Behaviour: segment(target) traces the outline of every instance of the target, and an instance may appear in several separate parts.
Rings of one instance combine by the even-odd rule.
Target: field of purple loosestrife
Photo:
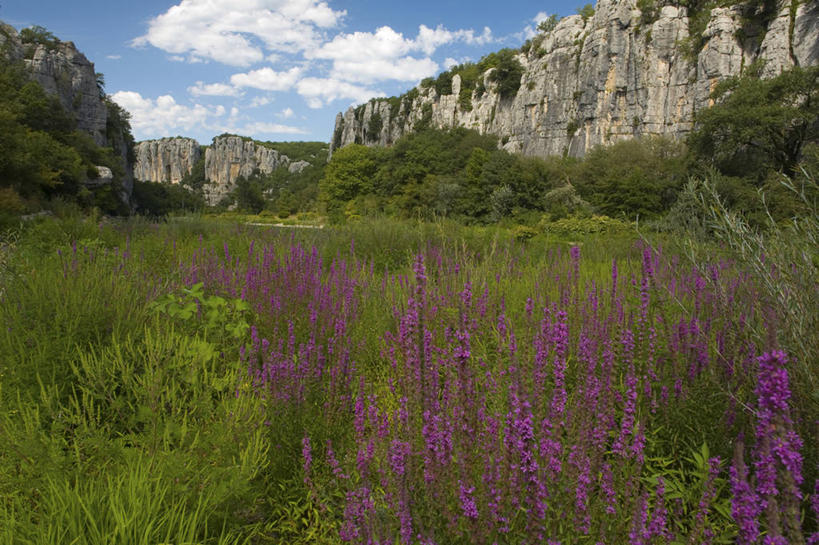
[[[157,225],[137,220],[118,224],[49,219],[4,243],[0,288],[0,543],[96,543],[625,544],[818,544],[817,417],[814,352],[796,350],[785,340],[790,318],[751,270],[724,251],[694,263],[669,242],[597,235],[562,241],[538,236],[521,243],[502,230],[394,223],[302,232],[192,221]],[[816,335],[802,340],[815,351]]]

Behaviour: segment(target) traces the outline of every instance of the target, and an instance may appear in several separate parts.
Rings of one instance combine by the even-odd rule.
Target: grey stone
[[[201,149],[196,139],[176,137],[138,142],[135,149],[136,161],[134,168],[134,177],[142,181],[163,182],[177,184],[181,182],[185,175],[190,173],[194,165],[201,157]]]
[[[796,13],[792,43],[789,38],[790,0],[781,0],[777,13],[766,29],[749,26],[739,7],[714,8],[702,37],[704,45],[694,60],[684,54],[682,45],[689,39],[689,18],[685,7],[664,6],[649,29],[642,25],[635,0],[599,0],[593,16],[585,21],[578,15],[563,18],[552,31],[539,36],[540,44],[518,57],[525,70],[516,97],[503,100],[483,73],[487,91],[482,97],[473,92],[471,112],[464,109],[457,99],[462,82],[453,77],[453,94],[438,96],[433,89],[421,90],[412,103],[402,103],[393,116],[387,99],[373,99],[357,111],[353,108],[337,115],[331,150],[352,143],[386,146],[415,129],[425,107],[432,109],[432,125],[439,128],[464,127],[499,136],[505,150],[541,157],[566,153],[580,157],[593,147],[643,135],[685,136],[691,130],[695,112],[712,104],[710,94],[719,81],[735,76],[757,59],[765,59],[767,76],[794,65],[807,66],[819,63],[819,2],[800,5]],[[367,133],[375,112],[382,118],[380,134]]]
[[[257,173],[268,174],[280,167],[288,167],[290,163],[289,157],[251,140],[237,136],[221,136],[214,138],[211,146],[207,148],[205,155],[205,176],[207,183],[203,188],[206,200],[211,204],[217,204],[233,187],[239,178],[247,178]]]

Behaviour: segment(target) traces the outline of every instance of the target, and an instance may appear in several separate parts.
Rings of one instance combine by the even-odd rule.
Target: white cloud
[[[239,89],[233,86],[221,83],[205,84],[201,81],[197,81],[195,85],[187,88],[188,92],[194,96],[238,96],[240,93]]]
[[[421,25],[419,28],[419,33],[417,37],[414,41],[414,48],[422,51],[428,55],[432,55],[439,46],[455,42],[463,42],[472,45],[483,45],[494,41],[490,27],[485,27],[482,34],[476,36],[474,30],[464,30],[450,31],[440,25],[434,29]]]
[[[386,96],[381,92],[331,78],[322,78],[308,77],[301,80],[297,85],[297,91],[307,102],[309,107],[315,109],[320,108],[333,101],[340,99],[350,99],[357,103],[362,103],[376,96]]]
[[[210,119],[224,117],[225,111],[224,106],[208,107],[198,104],[187,106],[176,103],[175,99],[169,95],[163,95],[153,99],[142,97],[140,93],[131,91],[120,91],[112,95],[112,99],[131,114],[131,124],[138,139],[165,136],[172,134],[191,132],[194,128],[205,126]]]
[[[449,57],[447,57],[444,61],[443,65],[447,70],[451,68],[460,64],[456,59]]]
[[[294,117],[295,113],[294,112],[291,108],[287,107],[277,114],[277,116],[284,119],[288,119]]]
[[[253,98],[249,105],[250,108],[255,108],[263,106],[269,104],[273,101],[270,97],[264,96],[258,96]]]
[[[262,61],[269,52],[282,52],[293,53],[317,47],[322,38],[321,31],[336,26],[347,12],[332,10],[326,2],[315,0],[232,0],[228,2],[212,0],[181,0],[181,2],[150,21],[148,31],[131,43],[135,46],[151,45],[177,56],[185,56],[189,60],[213,60],[227,65],[246,66]]]
[[[106,58],[112,60],[117,60],[121,59],[121,55],[117,55],[113,54],[111,55],[107,55]]]
[[[338,79],[361,83],[371,83],[379,81],[390,80],[410,82],[416,82],[426,77],[434,75],[439,69],[439,64],[428,58],[418,59],[408,56],[397,59],[375,59],[368,61],[339,60],[334,62],[331,76]]]
[[[245,73],[234,74],[230,80],[233,85],[237,87],[248,87],[268,91],[287,91],[297,82],[303,71],[301,67],[294,67],[287,71],[278,72],[268,67],[267,67]]]
[[[370,83],[387,80],[404,81],[417,81],[438,71],[439,65],[429,57],[442,45],[460,41],[471,44],[483,44],[493,40],[491,31],[487,26],[482,34],[476,36],[474,30],[463,30],[451,31],[440,25],[434,29],[421,25],[417,36],[413,39],[406,38],[400,33],[388,26],[382,26],[373,33],[367,32],[356,32],[349,34],[340,34],[316,50],[305,52],[305,56],[309,58],[328,60],[333,62],[331,77],[338,80],[360,83]],[[412,55],[422,53],[420,58]]]

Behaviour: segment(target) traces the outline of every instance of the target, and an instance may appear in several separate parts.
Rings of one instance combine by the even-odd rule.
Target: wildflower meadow
[[[254,227],[190,218],[159,224],[137,219],[119,222],[47,218],[3,245],[0,278],[0,541],[4,543],[189,543],[521,544],[816,544],[819,505],[816,360],[787,342],[788,316],[750,269],[715,242],[707,258],[692,263],[677,239],[626,234],[518,240],[502,229],[388,222],[314,230]],[[803,345],[817,346],[815,333]]]

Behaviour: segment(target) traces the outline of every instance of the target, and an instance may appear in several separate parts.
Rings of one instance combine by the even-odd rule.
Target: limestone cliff
[[[134,175],[137,180],[171,183],[178,183],[191,172],[198,161],[204,161],[204,181],[203,192],[208,204],[215,205],[232,190],[237,180],[242,177],[250,177],[256,174],[269,174],[279,168],[285,168],[291,174],[299,173],[312,163],[303,160],[293,161],[286,155],[263,144],[244,137],[232,135],[222,135],[214,138],[203,154],[196,140],[180,137],[139,142],[136,147],[136,164],[134,168]]]
[[[289,167],[290,161],[289,157],[249,139],[238,136],[226,135],[214,138],[212,145],[207,148],[205,155],[205,178],[207,182],[204,188],[206,200],[211,204],[216,204],[230,191],[237,180],[241,177],[250,177],[255,173],[268,174],[280,167]]]
[[[163,182],[176,184],[181,182],[185,175],[189,174],[196,162],[200,160],[202,152],[198,142],[194,139],[177,137],[179,138],[165,138],[140,142],[135,147],[136,162],[134,168],[134,176],[136,180]]]
[[[24,60],[32,79],[36,81],[49,93],[57,96],[66,111],[73,113],[77,122],[77,128],[91,135],[98,146],[107,146],[106,130],[107,110],[99,89],[94,65],[81,53],[76,48],[72,42],[59,42],[54,50],[42,45],[35,45],[30,57]]]
[[[491,69],[483,73],[475,90],[462,96],[460,75],[452,77],[451,93],[437,94],[434,86],[418,87],[402,99],[375,99],[337,116],[330,149],[356,142],[371,145],[387,145],[421,125],[445,128],[459,126],[497,135],[505,149],[536,157],[567,153],[578,157],[594,146],[646,134],[683,136],[691,130],[694,112],[710,105],[710,92],[721,79],[740,74],[744,67],[757,60],[765,61],[765,75],[774,75],[787,67],[816,65],[819,60],[819,3],[794,0],[779,0],[776,12],[756,24],[746,5],[712,9],[702,34],[689,36],[691,26],[686,8],[657,0],[657,16],[647,18],[636,6],[636,0],[598,0],[594,15],[585,20],[579,15],[563,18],[552,31],[539,35],[516,55],[523,68],[519,90],[512,97],[502,97],[492,80]]]

